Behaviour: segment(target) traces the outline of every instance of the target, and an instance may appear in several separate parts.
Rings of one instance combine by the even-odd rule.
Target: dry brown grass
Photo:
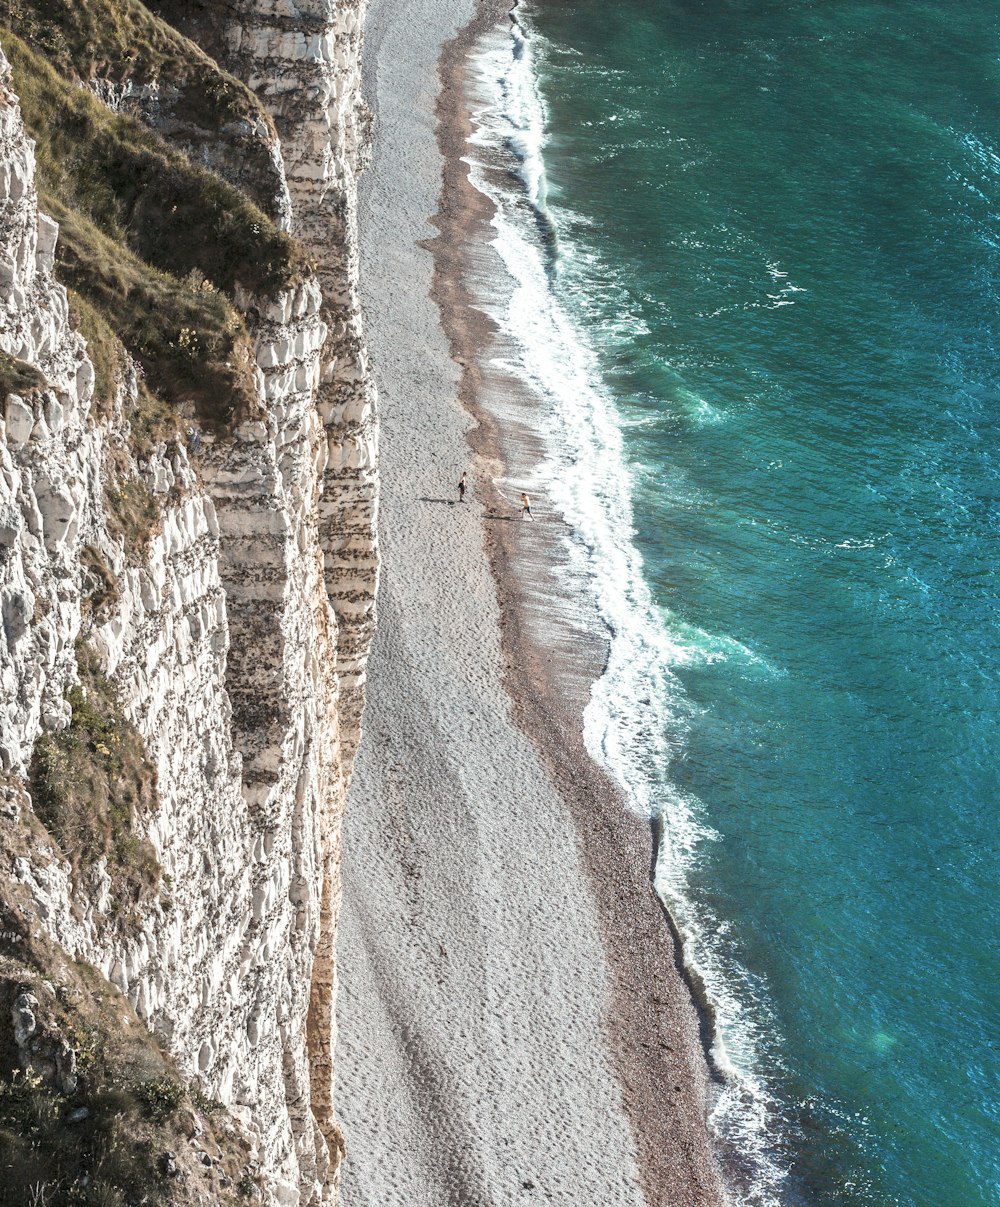
[[[0,404],[4,401],[10,393],[14,393],[23,396],[28,395],[45,385],[45,376],[34,367],[0,350]]]
[[[268,151],[252,130],[273,130],[270,119],[255,95],[187,38],[137,0],[0,0],[0,23],[6,24],[52,64],[62,76],[88,83],[95,79],[142,87],[159,84],[159,115],[180,142],[190,147],[195,159],[202,145],[213,150],[223,140],[232,146],[234,163],[240,164],[231,180],[266,212],[273,198],[275,175]]]
[[[195,412],[206,426],[227,426],[247,413],[255,398],[249,339],[243,318],[232,305],[236,296],[267,296],[301,281],[310,268],[299,247],[238,190],[191,162],[136,120],[111,112],[86,91],[66,80],[11,30],[0,28],[0,38],[9,59],[26,126],[35,140],[41,204],[61,225],[56,274],[81,297],[142,366],[149,390],[181,412]],[[113,376],[114,355],[102,331],[103,364]]]

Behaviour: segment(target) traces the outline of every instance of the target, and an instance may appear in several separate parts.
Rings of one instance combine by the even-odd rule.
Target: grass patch
[[[149,389],[144,380],[140,380],[134,406],[129,416],[132,436],[132,448],[139,457],[148,457],[155,445],[171,440],[177,435],[177,416],[163,400]],[[227,411],[227,415],[232,418],[232,411]],[[202,411],[208,410],[207,402]],[[244,397],[241,391],[239,397]]]
[[[124,347],[103,315],[72,288],[68,293],[70,323],[87,341],[87,353],[93,365],[95,374],[94,393],[95,408],[99,414],[105,415],[109,412],[126,366],[126,355]]]
[[[134,833],[137,818],[151,815],[157,804],[156,775],[140,734],[126,719],[113,686],[100,672],[98,658],[83,644],[77,649],[81,683],[66,692],[73,712],[68,729],[41,736],[36,743],[30,770],[30,788],[34,812],[72,864],[74,879],[79,885],[98,860],[106,860],[106,870],[112,881],[110,912],[114,919],[127,924],[141,907],[158,893],[162,873],[151,844]]]
[[[122,450],[113,446],[106,451],[109,480],[104,492],[106,518],[110,535],[123,540],[127,554],[132,562],[142,558],[160,518],[160,509],[155,498],[135,473],[130,459]],[[68,290],[72,325],[87,339],[87,352],[95,368],[94,410],[105,418],[110,412],[127,366],[128,354],[100,311],[73,290]],[[130,423],[132,452],[140,457],[148,457],[155,445],[173,435],[177,425],[177,416],[164,401],[152,392],[141,377],[134,399],[124,399],[128,407],[126,417]],[[88,598],[95,614],[118,598],[117,584],[103,559],[93,546],[87,546],[81,556],[92,585]]]
[[[197,269],[230,296],[238,286],[253,293],[269,294],[301,280],[308,264],[292,238],[278,229],[247,197],[212,173],[193,164],[144,125],[129,117],[114,113],[87,92],[58,75],[51,65],[12,32],[5,29],[0,34],[11,68],[25,123],[35,140],[38,171],[45,190],[85,216],[111,238],[128,246],[141,260],[179,277]]]
[[[8,30],[0,29],[0,39],[10,60],[26,126],[35,139],[41,204],[61,225],[56,264],[58,277],[76,292],[78,309],[100,362],[102,398],[108,399],[116,368],[116,336],[141,367],[148,392],[182,413],[192,408],[206,427],[229,427],[255,406],[254,369],[247,327],[232,303],[238,297],[268,295],[301,282],[310,267],[294,240],[276,228],[245,196],[210,172],[195,166],[137,121],[110,111],[84,90],[63,80],[41,56]]]
[[[5,817],[0,828],[0,1018],[6,1021],[0,1028],[0,1207],[195,1207],[206,1202],[223,1207],[242,1203],[238,1187],[243,1179],[253,1190],[255,1166],[248,1166],[251,1152],[229,1112],[216,1102],[208,1113],[201,1111],[202,1093],[186,1079],[136,1015],[127,998],[90,964],[72,959],[45,934],[30,887],[17,879],[13,869],[21,859],[42,870],[56,854],[52,841],[29,806],[23,781],[0,771],[0,800],[21,805],[20,819]],[[30,994],[34,1026],[28,1047],[18,1049],[11,1014],[21,994]]]
[[[136,1086],[134,1092],[136,1098],[150,1118],[161,1122],[171,1118],[179,1109],[185,1098],[185,1091],[178,1081],[166,1076],[140,1081]]]
[[[160,512],[155,498],[139,477],[114,479],[106,488],[104,493],[108,528],[112,536],[122,538],[126,553],[130,561],[137,564],[142,561],[159,518]]]
[[[68,293],[71,323],[87,340],[87,352],[95,368],[94,407],[100,415],[107,415],[126,371],[131,368],[127,351],[100,311],[70,287]],[[143,338],[142,328],[130,332],[134,343],[146,348],[148,361],[153,365],[153,376],[166,394],[204,395],[201,410],[209,409],[208,392],[214,388],[218,397],[238,397],[244,405],[249,405],[244,382],[238,382],[236,374],[228,370],[220,374],[219,365],[211,363],[202,366],[206,376],[186,391],[169,366],[157,363],[157,351],[170,355],[175,351],[168,340]],[[156,445],[172,438],[177,430],[177,415],[166,402],[151,389],[142,370],[139,375],[135,397],[130,403],[126,416],[130,423],[133,451],[140,457],[148,457]],[[215,352],[238,357],[236,341],[225,340],[225,334],[245,330],[239,317],[227,308]],[[72,253],[68,250],[61,262],[62,276],[72,276]],[[113,303],[113,292],[102,298],[106,307]],[[139,265],[138,276],[144,280],[149,270]],[[229,412],[216,411],[223,420]],[[56,203],[52,208],[66,214]],[[117,467],[127,474],[129,467]],[[152,322],[152,311],[145,316]],[[69,225],[75,227],[71,217]]]
[[[192,1087],[191,1092],[191,1100],[198,1112],[203,1115],[216,1116],[225,1111],[225,1107],[218,1099],[209,1097],[198,1087]]]
[[[157,1167],[157,1150],[181,1139],[170,1132],[162,1139],[144,1118],[141,1107],[124,1088],[96,1088],[78,1098],[86,1102],[87,1118],[76,1124],[69,1121],[68,1099],[36,1078],[14,1070],[9,1081],[0,1079],[0,1163],[5,1169],[5,1187],[0,1193],[0,1204],[68,1207],[72,1204],[118,1207],[136,1203],[160,1204],[172,1201],[168,1188]]]
[[[10,393],[24,396],[44,387],[46,383],[44,375],[35,367],[0,350],[0,402],[4,401]]]
[[[61,224],[56,263],[58,275],[97,311],[143,368],[145,389],[179,409],[191,403],[202,421],[212,426],[224,426],[251,410],[256,400],[250,341],[243,321],[226,297],[216,289],[194,284],[198,275],[190,270],[182,280],[150,266],[102,232],[94,223],[50,195],[42,194],[42,206]]]
[[[82,549],[80,559],[84,572],[84,594],[93,615],[98,616],[119,599],[118,583],[112,571],[98,549],[91,544]]]
[[[141,87],[156,83],[162,86],[157,103],[159,121],[167,127],[179,126],[176,137],[191,148],[197,160],[202,146],[216,156],[223,142],[232,147],[232,171],[225,174],[266,211],[273,198],[277,177],[267,146],[252,132],[274,129],[257,97],[241,82],[218,66],[202,49],[136,0],[0,0],[0,21],[13,29],[63,76],[85,82],[97,79]]]

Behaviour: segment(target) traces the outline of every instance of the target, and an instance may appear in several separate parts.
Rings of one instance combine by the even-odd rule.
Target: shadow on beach
[[[484,517],[485,521],[495,521],[512,522],[520,518],[513,514],[507,514],[497,511],[487,511]],[[459,500],[438,497],[426,496],[419,496],[419,502],[438,504],[453,506],[458,505]]]

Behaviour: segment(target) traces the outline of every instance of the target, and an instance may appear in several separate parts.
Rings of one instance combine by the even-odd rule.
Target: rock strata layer
[[[25,808],[3,814],[0,827],[28,827],[17,842],[0,842],[0,893],[73,958],[88,960],[116,985],[204,1093],[225,1102],[251,1138],[267,1202],[289,1204],[332,1201],[342,1145],[331,1101],[340,818],[359,733],[366,657],[374,623],[377,485],[375,404],[357,315],[354,187],[364,122],[358,93],[360,18],[358,3],[281,5],[263,0],[234,7],[227,35],[233,69],[263,98],[279,132],[272,163],[286,169],[287,224],[314,256],[316,273],[276,297],[240,299],[253,337],[257,407],[232,430],[184,433],[140,452],[127,418],[138,384],[133,368],[123,373],[112,398],[95,399],[95,371],[53,269],[59,229],[38,207],[33,146],[25,132],[6,61],[0,55],[0,350],[37,376],[37,386],[5,393],[0,429],[0,779],[22,791],[39,737],[67,730],[83,642],[114,687],[156,770],[157,808],[135,822],[162,869],[161,889],[125,927],[115,906],[112,871],[101,859],[78,874]],[[148,532],[129,541],[114,522],[115,496],[134,488],[156,504]],[[28,841],[31,856],[5,857]]]

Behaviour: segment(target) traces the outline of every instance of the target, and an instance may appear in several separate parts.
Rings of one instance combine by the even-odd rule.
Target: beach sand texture
[[[476,423],[459,401],[460,377],[431,294],[435,260],[425,247],[442,188],[435,115],[440,47],[473,17],[473,0],[370,0],[365,49],[368,95],[377,115],[374,159],[362,183],[362,298],[381,406],[381,578],[378,631],[370,662],[364,732],[346,812],[340,929],[336,1105],[347,1143],[342,1190],[343,1207],[432,1207],[543,1202],[581,1205],[714,1203],[719,1199],[704,1127],[705,1075],[697,1060],[697,1022],[672,963],[672,945],[648,889],[648,826],[629,818],[624,839],[603,890],[594,884],[597,841],[616,841],[618,819],[584,834],[580,817],[596,810],[593,769],[574,775],[581,751],[545,758],[525,728],[546,694],[513,704],[500,608],[514,608],[518,592],[495,582],[490,561],[510,573],[511,558],[484,540],[484,516],[499,505],[483,456],[474,458],[467,440]],[[470,470],[472,492],[459,504],[457,481]],[[633,950],[653,926],[658,934],[638,959]],[[604,794],[603,808],[620,814],[621,804]],[[641,900],[616,905],[630,891]]]

